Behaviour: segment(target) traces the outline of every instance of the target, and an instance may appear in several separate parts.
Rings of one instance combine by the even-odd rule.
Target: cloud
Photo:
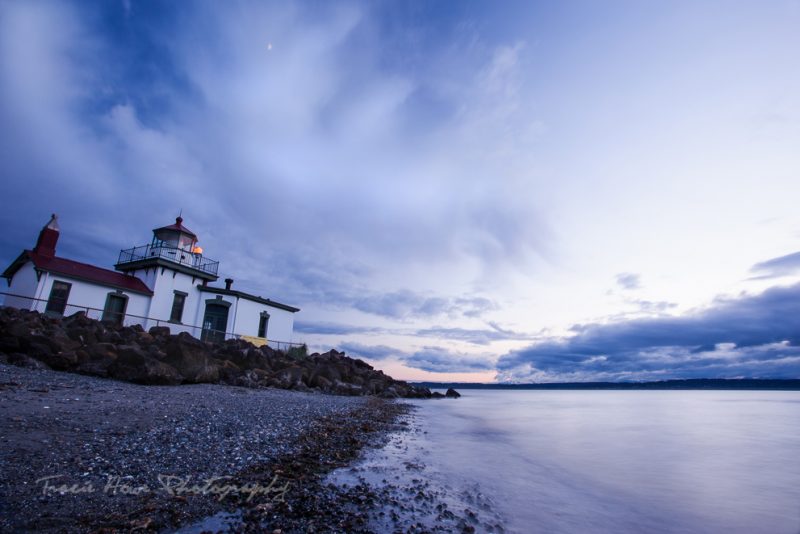
[[[354,325],[326,322],[312,322],[299,320],[294,323],[294,330],[299,333],[307,334],[328,335],[348,335],[370,333],[379,333],[385,330],[381,328],[358,325]]]
[[[417,330],[415,333],[416,336],[463,341],[473,344],[480,345],[487,345],[495,341],[516,340],[530,340],[534,336],[518,332],[503,329],[494,323],[489,323],[490,328],[473,329],[454,327],[443,327],[439,326]]]
[[[475,318],[496,308],[490,298],[430,293],[438,279],[460,279],[466,287],[476,275],[459,267],[469,263],[484,277],[517,266],[548,249],[548,226],[518,189],[516,178],[529,169],[527,145],[540,131],[530,116],[519,115],[528,103],[520,91],[523,44],[488,46],[454,20],[447,47],[425,50],[417,39],[438,39],[434,34],[392,34],[392,46],[384,46],[384,8],[355,1],[344,5],[241,1],[225,4],[147,6],[108,3],[96,9],[80,3],[3,3],[0,7],[0,122],[6,125],[0,145],[8,201],[0,220],[8,230],[0,239],[0,255],[11,261],[53,210],[62,215],[62,254],[104,266],[113,261],[114,249],[147,242],[150,228],[167,223],[182,208],[188,225],[198,232],[204,249],[241,288],[291,302],[303,308],[354,309],[373,315],[400,320],[438,316]],[[399,280],[382,274],[397,265],[424,268],[426,274]],[[505,161],[502,180],[492,162]],[[36,184],[38,195],[30,195],[30,184]],[[408,65],[409,56],[425,65]]]
[[[653,301],[642,299],[638,299],[631,301],[637,305],[640,311],[646,313],[662,313],[672,308],[677,307],[677,303],[666,301]]]
[[[640,282],[640,277],[638,274],[630,273],[620,273],[616,275],[616,282],[622,289],[627,290],[632,290],[637,289],[641,287]]]
[[[463,316],[468,317],[477,317],[490,310],[497,309],[496,305],[491,300],[484,298],[451,298],[424,295],[406,289],[387,293],[364,296],[352,296],[345,304],[364,312],[386,317],[398,319],[420,317],[431,317],[441,315],[453,317]]]
[[[486,371],[494,369],[494,360],[487,356],[479,356],[453,352],[441,347],[429,346],[404,357],[403,361],[407,366],[433,372],[449,373]]]
[[[632,320],[609,324],[590,324],[573,327],[574,335],[564,339],[552,339],[503,355],[498,362],[499,378],[506,381],[621,380],[635,380],[698,377],[717,378],[746,376],[784,378],[797,378],[800,373],[800,289],[800,284],[787,287],[774,287],[758,295],[742,295],[737,298],[719,299],[708,309],[683,316]]]
[[[800,273],[800,252],[793,253],[761,262],[756,264],[751,268],[751,272],[756,274],[755,279],[764,279],[777,278],[783,276],[788,276]]]
[[[355,342],[347,342],[339,344],[339,350],[344,352],[351,356],[374,360],[382,360],[391,357],[403,356],[403,352],[391,347],[383,345],[367,345]]]
[[[461,341],[477,345],[487,345],[496,341],[519,340],[531,340],[535,336],[528,334],[502,329],[494,323],[488,323],[491,328],[480,328],[472,329],[466,328],[437,326],[429,328],[414,329],[410,328],[393,328],[352,324],[298,320],[295,324],[294,330],[299,333],[313,335],[344,335],[373,334],[390,334],[406,336],[413,338],[425,337],[446,340]]]
[[[389,358],[394,358],[409,367],[426,371],[444,373],[490,371],[494,369],[494,358],[487,355],[473,355],[456,352],[437,346],[426,346],[417,351],[409,352],[382,345],[366,345],[352,342],[340,343],[339,348],[351,356],[374,360],[383,360]]]

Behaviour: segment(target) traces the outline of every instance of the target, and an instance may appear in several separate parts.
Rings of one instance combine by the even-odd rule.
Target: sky
[[[507,1],[178,2],[134,1],[0,1],[0,261],[6,265],[32,244],[53,211],[60,215],[59,255],[111,268],[120,249],[149,242],[153,228],[171,223],[179,212],[234,287],[299,307],[294,338],[321,352],[336,347],[401,379],[492,382],[626,381],[680,378],[800,378],[800,1]]]

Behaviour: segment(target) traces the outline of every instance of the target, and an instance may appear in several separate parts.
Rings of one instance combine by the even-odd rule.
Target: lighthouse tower
[[[154,317],[169,317],[169,321],[176,324],[197,324],[200,319],[193,314],[184,312],[200,309],[199,295],[195,288],[198,284],[205,285],[218,279],[219,262],[206,258],[198,244],[198,236],[183,225],[183,220],[179,215],[173,224],[154,229],[151,244],[121,250],[115,269],[140,278],[154,294],[148,315]]]

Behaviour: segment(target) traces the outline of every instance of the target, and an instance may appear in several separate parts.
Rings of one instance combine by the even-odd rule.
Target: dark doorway
[[[270,317],[267,312],[262,312],[260,316],[258,331],[258,337],[262,338],[266,338],[267,336],[268,322]]]
[[[102,317],[102,321],[113,324],[122,325],[124,320],[127,303],[127,297],[123,294],[108,294]]]
[[[65,311],[69,294],[71,288],[71,284],[64,282],[54,281],[46,307],[46,313],[54,315],[63,315]]]
[[[228,318],[228,306],[211,303],[207,303],[203,323],[203,328],[200,340],[218,343],[224,342]]]

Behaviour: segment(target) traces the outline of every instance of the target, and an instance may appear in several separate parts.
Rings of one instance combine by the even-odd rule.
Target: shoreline
[[[251,532],[279,529],[283,532],[344,530],[369,533],[366,508],[382,504],[353,501],[323,481],[336,468],[350,466],[365,447],[385,444],[390,431],[404,428],[397,420],[412,409],[408,404],[369,397],[348,397],[270,389],[252,389],[222,385],[146,386],[49,370],[34,370],[0,364],[0,434],[3,469],[0,480],[4,511],[0,531],[76,532],[99,531],[173,531],[196,526],[223,513],[238,523],[230,527]]]

